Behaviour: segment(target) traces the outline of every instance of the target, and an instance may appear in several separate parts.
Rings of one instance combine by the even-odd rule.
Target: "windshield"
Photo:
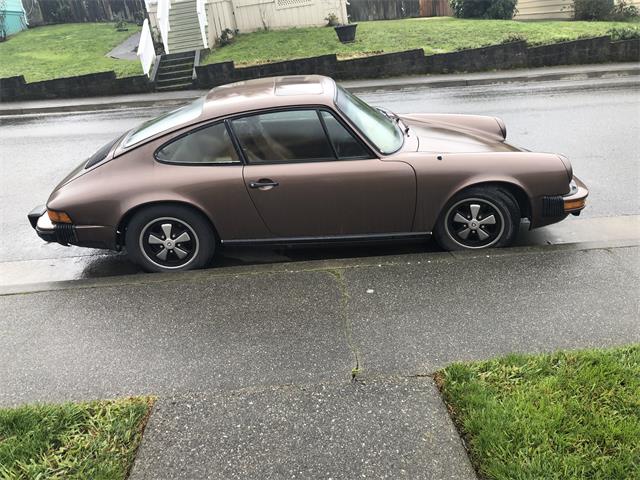
[[[144,123],[130,133],[124,142],[123,147],[125,148],[138,143],[157,134],[170,129],[181,124],[191,121],[199,117],[202,111],[204,102],[204,96],[193,102],[148,121]]]
[[[362,100],[338,86],[336,103],[339,110],[345,114],[355,125],[378,149],[381,153],[386,154],[394,153],[402,146],[404,137],[399,128],[394,121],[378,110],[370,106]]]

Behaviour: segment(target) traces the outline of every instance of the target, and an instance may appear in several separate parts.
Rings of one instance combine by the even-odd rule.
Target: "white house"
[[[539,20],[570,19],[573,17],[572,0],[519,0],[517,4],[517,13],[514,20]],[[628,0],[627,3],[640,7],[640,0]]]
[[[334,14],[340,22],[347,23],[346,0],[145,0],[152,29],[157,28],[161,35],[166,53],[176,53],[213,47],[225,29],[235,30],[244,33],[266,28],[271,29],[312,26],[320,26],[326,24],[325,18],[330,14]]]

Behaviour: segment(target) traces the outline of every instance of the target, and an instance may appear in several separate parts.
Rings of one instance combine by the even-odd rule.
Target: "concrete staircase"
[[[196,52],[192,50],[179,53],[166,54],[161,56],[155,80],[156,82],[156,91],[180,90],[192,87],[192,78]]]
[[[180,1],[172,0],[169,12],[169,22],[170,28],[168,36],[168,45],[170,54],[174,54],[192,51],[204,48],[196,8],[196,0],[188,0]]]

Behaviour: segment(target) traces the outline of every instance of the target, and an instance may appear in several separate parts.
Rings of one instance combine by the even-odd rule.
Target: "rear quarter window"
[[[239,164],[240,160],[224,123],[220,123],[198,129],[176,139],[161,147],[156,153],[156,159],[165,163],[188,164]]]

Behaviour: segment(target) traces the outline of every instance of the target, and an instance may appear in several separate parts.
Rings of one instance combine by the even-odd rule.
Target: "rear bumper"
[[[31,225],[35,230],[38,236],[43,240],[47,242],[53,242],[67,246],[71,244],[78,244],[75,225],[60,223],[52,223],[47,214],[46,206],[41,205],[34,208],[27,216]]]
[[[72,245],[91,248],[119,250],[119,246],[116,244],[115,227],[100,225],[79,225],[63,223],[53,223],[49,218],[45,204],[34,208],[27,216],[30,223],[40,238],[44,241],[58,243],[65,246]]]

